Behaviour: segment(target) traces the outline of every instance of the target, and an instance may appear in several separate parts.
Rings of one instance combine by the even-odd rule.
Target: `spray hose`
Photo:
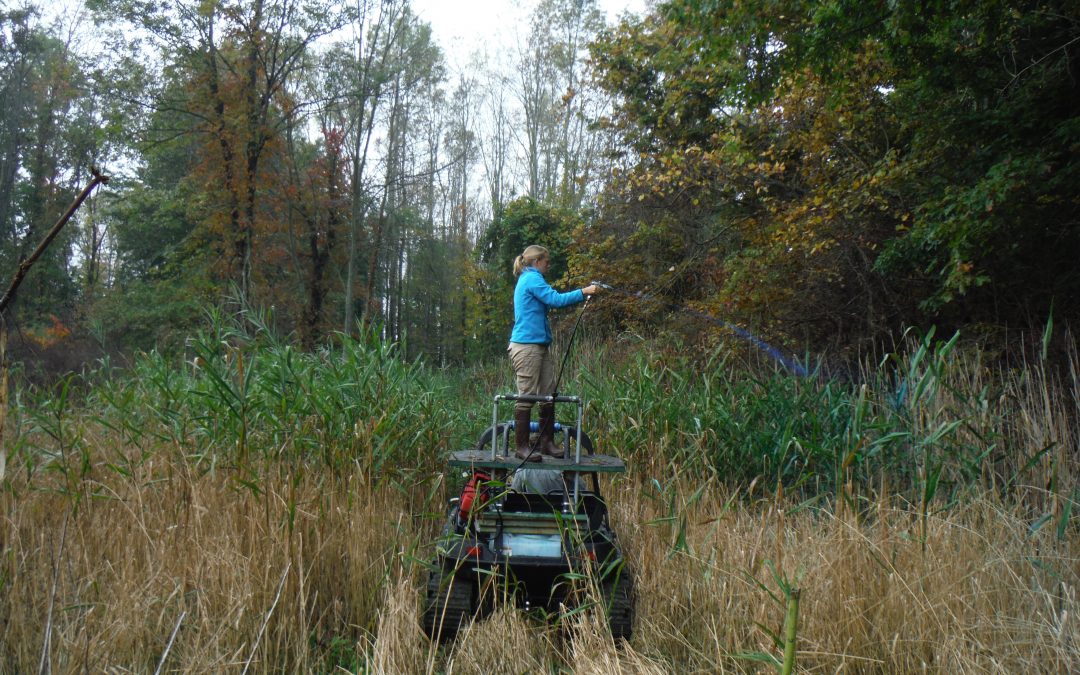
[[[599,281],[590,281],[591,284],[634,300],[645,300],[659,303],[673,310],[686,313],[729,330],[741,339],[745,340],[800,377],[808,377],[809,373],[806,367],[794,359],[783,354],[780,350],[761,339],[747,330],[732,323],[697,310],[661,299],[643,292],[633,292],[618,288]],[[579,327],[592,296],[585,296],[584,304],[577,317],[564,353],[552,396],[557,396],[562,377]],[[538,450],[539,438],[531,444],[529,458]],[[523,467],[529,460],[524,458],[511,473]]]
[[[581,322],[592,296],[585,296],[584,304],[578,315],[571,333],[556,380],[552,396],[558,396],[559,388],[566,365],[573,346],[573,342]]]
[[[632,299],[653,301],[662,304],[675,311],[681,311],[729,330],[738,337],[750,343],[776,361],[800,377],[808,377],[809,373],[807,368],[794,359],[785,355],[778,349],[746,330],[732,323],[697,310],[661,299],[642,292],[632,292],[617,288],[599,281],[592,281],[591,283],[605,289]]]
[[[579,312],[570,336],[556,380],[552,396],[553,399],[558,396],[558,390],[562,380],[562,376],[577,332],[592,296],[585,296],[584,303],[580,312]],[[511,474],[524,467],[529,462],[531,457],[537,452],[540,441],[540,436],[539,436],[531,443],[529,452],[525,459],[522,459],[516,468],[509,472]]]

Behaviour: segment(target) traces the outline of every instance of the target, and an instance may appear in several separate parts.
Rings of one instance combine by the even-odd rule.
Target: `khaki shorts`
[[[554,393],[555,383],[555,374],[553,362],[547,345],[518,343],[510,342],[508,351],[516,379],[518,394],[548,395]],[[518,401],[514,407],[518,410],[531,410],[533,403],[525,401]]]

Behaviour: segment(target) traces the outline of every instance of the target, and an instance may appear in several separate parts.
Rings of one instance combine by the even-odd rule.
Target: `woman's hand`
[[[583,295],[588,296],[592,296],[596,294],[600,291],[600,287],[594,284],[592,284],[582,289]]]

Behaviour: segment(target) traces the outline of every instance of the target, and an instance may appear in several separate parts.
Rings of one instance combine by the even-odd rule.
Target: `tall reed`
[[[846,383],[815,377],[805,379],[774,371],[756,372],[734,367],[722,351],[700,360],[677,351],[636,350],[627,354],[601,347],[580,364],[579,382],[583,394],[592,402],[590,423],[598,442],[657,474],[707,474],[737,485],[781,483],[807,498],[828,495],[842,500],[847,485],[873,486],[886,477],[892,489],[901,491],[914,502],[932,502],[944,489],[947,502],[971,486],[1010,494],[1019,484],[1041,486],[1058,495],[1070,495],[1077,485],[1076,458],[1080,452],[1080,379],[1074,366],[1065,382],[1051,376],[1044,362],[1028,363],[1021,369],[992,368],[979,350],[958,348],[956,339],[937,341],[932,331],[905,350],[864,368],[862,382]]]
[[[755,667],[740,654],[787,655],[809,670],[895,673],[980,671],[1065,672],[1080,670],[1080,625],[1076,621],[1080,539],[1075,520],[1079,391],[1076,365],[1057,376],[1040,357],[1014,370],[989,366],[982,354],[927,335],[883,362],[868,365],[860,383],[845,383],[737,368],[722,351],[700,361],[661,347],[623,351],[595,344],[574,357],[564,390],[587,397],[586,427],[600,451],[623,456],[630,470],[605,488],[639,598],[632,643],[620,646],[604,634],[602,614],[585,610],[556,626],[501,610],[441,650],[418,632],[421,584],[453,482],[443,474],[446,451],[471,445],[490,421],[490,395],[508,384],[505,363],[454,373],[405,362],[372,334],[304,354],[271,333],[266,318],[251,312],[231,319],[217,315],[179,358],[147,353],[124,372],[107,364],[50,388],[14,390],[5,441],[8,471],[0,492],[0,672],[58,671],[309,672],[475,672],[577,669],[581,672],[747,672]],[[775,643],[787,616],[774,579],[797,579],[800,603],[792,638]]]

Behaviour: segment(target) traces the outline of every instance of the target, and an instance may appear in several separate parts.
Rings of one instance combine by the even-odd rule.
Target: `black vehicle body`
[[[556,428],[562,435],[566,459],[544,458],[542,462],[525,465],[508,453],[507,434],[513,423],[495,423],[482,434],[476,449],[452,453],[449,465],[471,471],[473,477],[461,498],[452,499],[428,580],[423,629],[432,637],[444,642],[452,639],[469,621],[488,612],[497,602],[511,601],[523,608],[540,609],[552,615],[596,598],[604,603],[613,636],[630,639],[634,608],[633,581],[608,518],[608,507],[600,492],[600,474],[624,471],[623,463],[615,457],[594,454],[591,439],[580,429],[581,403],[576,397],[553,397],[557,401],[578,403],[578,426]],[[554,471],[569,478],[562,489],[542,494],[513,490],[511,476],[516,471]],[[495,400],[517,400],[517,396],[499,396]]]

